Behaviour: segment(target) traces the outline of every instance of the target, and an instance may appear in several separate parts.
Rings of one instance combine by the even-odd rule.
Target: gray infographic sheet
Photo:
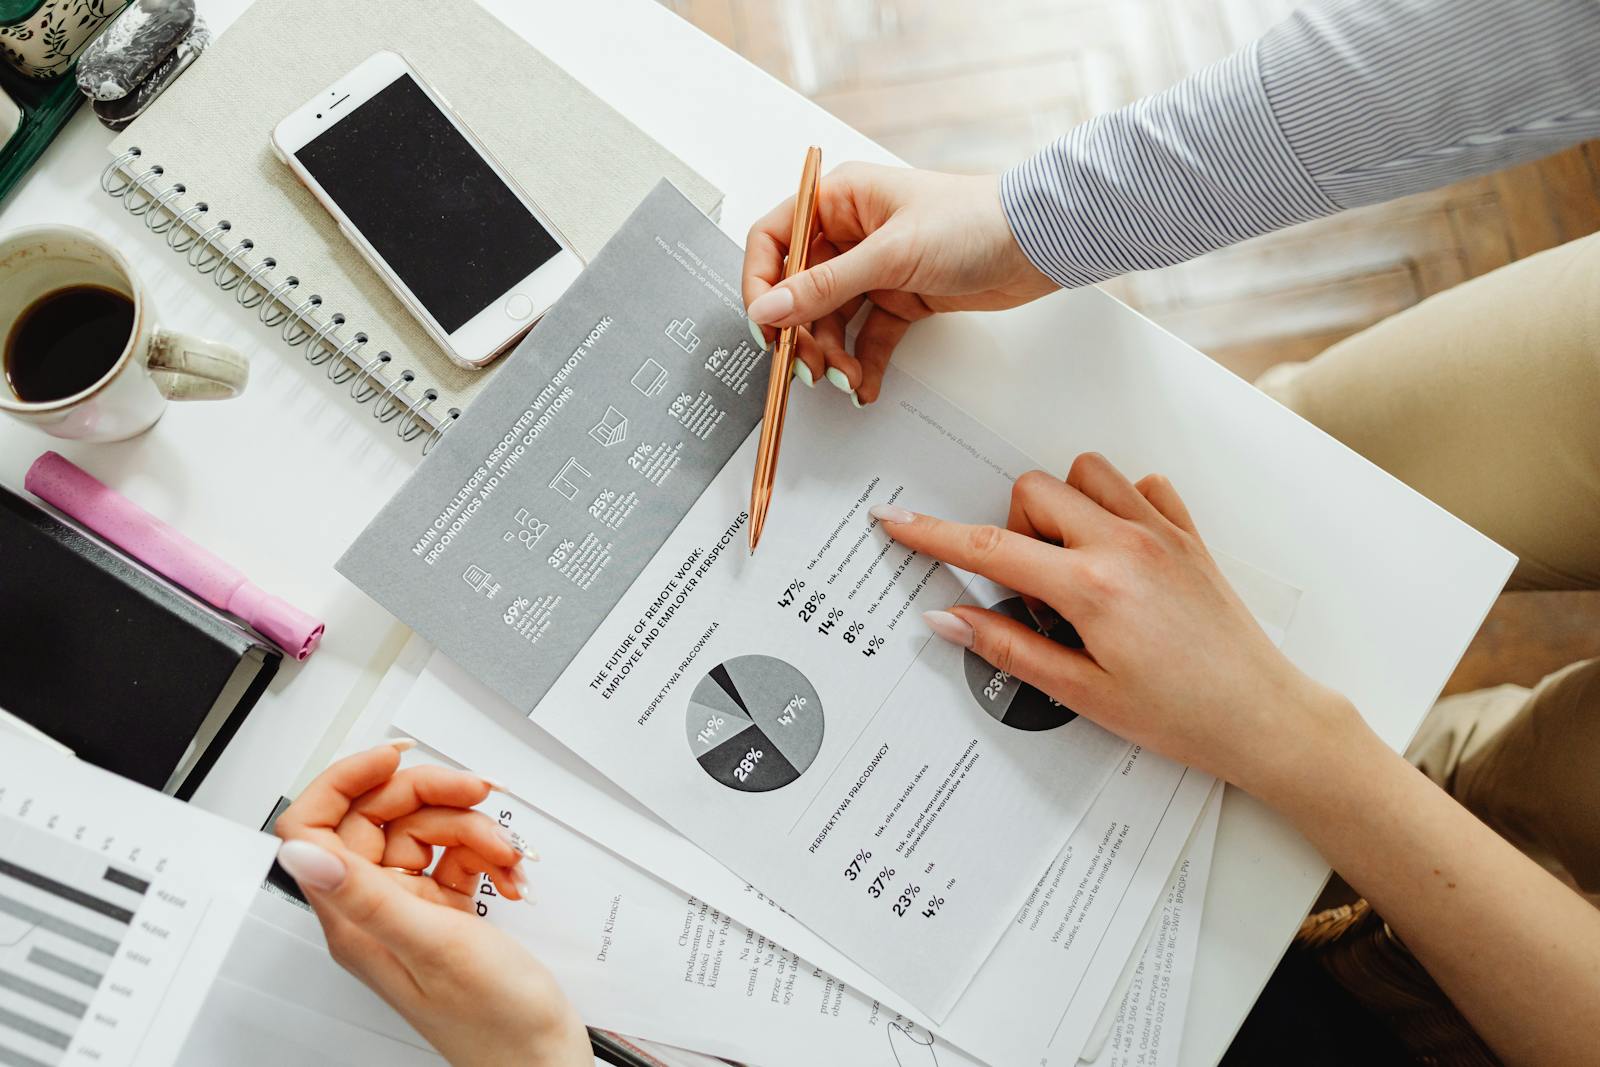
[[[524,711],[533,708],[761,418],[769,360],[753,343],[736,287],[740,262],[736,248],[665,179],[507,360],[490,392],[479,398],[338,563],[340,572]],[[716,242],[691,244],[677,237],[687,231],[716,234]]]

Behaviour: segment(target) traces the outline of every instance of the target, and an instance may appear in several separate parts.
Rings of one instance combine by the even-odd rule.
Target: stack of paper
[[[440,649],[407,692],[392,723],[448,759],[507,784],[522,803],[498,810],[545,854],[537,910],[488,901],[489,917],[546,957],[592,1024],[755,1064],[866,1063],[1169,1063],[1177,1053],[1216,817],[1203,819],[1215,782],[1123,741],[969,652],[931,638],[916,615],[962,602],[1029,617],[1013,591],[902,548],[869,516],[872,503],[897,503],[962,522],[987,523],[1007,513],[1014,482],[1034,461],[915,377],[892,368],[870,413],[802,389],[791,400],[771,522],[756,556],[742,546],[765,359],[751,342],[737,284],[740,249],[666,184],[648,198],[499,372],[497,389],[479,401],[341,559],[341,570]],[[1333,568],[1341,585],[1304,613],[1297,588],[1225,559],[1228,576],[1267,631],[1314,664],[1318,650],[1390,633],[1413,599],[1387,589],[1400,565],[1335,569],[1326,531],[1311,551],[1291,552],[1221,522],[1220,501],[1272,463],[1230,453],[1245,442],[1175,414],[1162,451],[1207,452],[1221,472],[1195,478],[1197,504],[1256,559],[1320,581]],[[1380,501],[1393,487],[1292,419],[1282,435],[1328,461],[1316,465],[1331,481],[1256,510],[1288,524],[1311,512],[1376,558],[1454,522],[1418,500]],[[1123,403],[1186,383],[1242,416],[1271,402],[1190,366],[1198,354],[1122,335],[1137,321],[1072,297],[1072,322],[1011,343],[1050,344],[1086,319],[1109,350],[1093,365],[1071,350],[1086,377],[1114,366],[1149,380],[1098,383],[1097,403]],[[1141,439],[1149,411],[1139,407],[1093,443]],[[1408,554],[1404,569],[1454,575],[1450,557]],[[1371,601],[1394,607],[1357,635],[1343,629]]]
[[[788,1049],[761,1040],[777,1023],[765,1017],[767,1002],[778,999],[811,1028],[852,1022],[931,1034],[982,1062],[1067,1064],[1104,1046],[1105,1014],[1119,1007],[1146,1032],[1166,1032],[1174,1056],[1186,978],[1184,958],[1191,960],[1221,793],[1212,779],[1149,753],[1133,752],[1109,781],[1060,855],[1050,864],[949,1017],[935,1020],[653,816],[440,654],[432,655],[394,715],[394,726],[462,765],[507,784],[541,816],[608,848],[683,894],[661,918],[662,933],[689,938],[649,944],[643,958],[665,968],[618,966],[609,943],[613,916],[562,912],[556,925],[583,933],[556,970],[575,990],[593,989],[579,1004],[596,1024],[761,1064],[804,1063],[826,1037],[807,1028]],[[495,907],[491,915],[548,957],[553,948],[518,908]],[[578,870],[548,861],[536,871],[550,885],[577,877],[581,900],[612,899]],[[639,1013],[659,1010],[672,987],[690,997],[667,1024]],[[677,1013],[698,996],[718,1005],[715,1026]],[[1163,990],[1158,1002],[1139,999],[1137,983],[1160,965]],[[764,939],[760,952],[745,951],[750,935]],[[1141,1013],[1157,1003],[1162,1017],[1148,1022]],[[741,924],[754,935],[731,934],[725,924]],[[838,999],[820,1019],[813,1017],[830,996]],[[623,928],[640,937],[638,918]],[[553,904],[540,892],[541,912]],[[1143,949],[1150,960],[1137,970]]]
[[[897,501],[956,520],[987,522],[1006,512],[1015,479],[1035,463],[947,399],[892,367],[870,414],[804,391],[791,399],[773,518],[757,555],[744,551],[746,512],[765,361],[751,343],[737,288],[741,250],[665,182],[645,201],[501,370],[498,389],[475,406],[341,559],[341,570],[446,653],[426,671],[394,722],[448,758],[506,783],[531,805],[704,903],[662,923],[684,931],[678,981],[733,997],[727,1018],[756,1024],[762,1002],[878,1026],[888,1014],[985,1062],[1073,1063],[1083,1050],[1196,823],[1213,783],[1130,745],[971,653],[934,639],[916,618],[924,609],[973,602],[1027,619],[1013,591],[898,546],[868,513],[872,503]],[[610,978],[620,946],[585,942],[563,978],[648,1004],[659,951],[628,967],[629,984]],[[1228,566],[1264,625],[1282,637],[1298,593],[1240,564]],[[704,1026],[672,1035],[604,1000],[588,1004],[606,1026],[705,1049]],[[763,937],[795,954],[764,963]],[[772,1056],[738,1040],[718,1054]],[[748,927],[745,943],[729,939],[728,922]]]
[[[824,970],[705,901],[625,861],[532,806],[498,796],[491,798],[494,816],[541,849],[533,908],[504,901],[484,889],[490,919],[524,942],[556,972],[590,1024],[741,1062],[775,1066],[832,1062],[893,1067],[984,1063],[985,1058],[954,1046],[947,1036],[848,987]],[[262,1064],[282,1062],[281,1019],[294,1019],[293,1040],[316,1050],[319,1062],[344,1063],[438,1063],[424,1041],[374,995],[331,961],[315,918],[294,902],[262,892],[227,959],[203,1020],[187,1046],[183,1063],[253,1062],[239,1046],[256,1048]],[[1152,916],[1124,916],[1129,945],[1147,943],[1100,1063],[1165,1063],[1168,1059],[1118,1057],[1124,1033],[1165,1034],[1175,1052],[1174,1027],[1181,1025],[1184,961],[1191,956],[1218,805],[1213,796]],[[439,762],[439,755],[421,747],[406,756],[408,762]],[[747,892],[767,926],[779,912]],[[1138,996],[1160,980],[1160,996]],[[449,710],[470,716],[474,709],[458,703]],[[1104,991],[1108,998],[1117,979],[1113,972]],[[239,1035],[255,1033],[260,1039],[241,1043]]]

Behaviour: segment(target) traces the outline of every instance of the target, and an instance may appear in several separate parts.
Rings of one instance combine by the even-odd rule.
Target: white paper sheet
[[[0,1062],[86,1064],[108,1067],[169,1064],[176,1056],[275,850],[274,840],[74,759],[37,742],[10,734],[0,748]]]
[[[348,1026],[432,1055],[431,1046],[404,1018],[365,985],[338,965],[329,954],[319,921],[308,908],[265,889],[258,894],[221,969],[220,978],[326,1015]]]
[[[178,1067],[280,1067],[294,1063],[322,1067],[441,1067],[447,1062],[436,1053],[351,1024],[326,1011],[315,1010],[304,1003],[287,1000],[226,977],[218,977],[206,999],[203,1012],[176,1062]]]
[[[257,1062],[274,1065],[303,1061],[287,1057],[309,1043],[301,1035],[327,1033],[321,1040],[349,1055],[354,1064],[438,1065],[445,1062],[399,1014],[330,958],[316,917],[307,909],[265,890],[258,895],[224,964],[200,1023],[192,1033],[179,1067],[200,1067],[239,1062],[251,1067]],[[723,1061],[690,1051],[627,1036],[627,1041],[669,1067],[721,1067]],[[268,1011],[284,1012],[297,1032],[285,1035],[272,1028],[262,1029],[255,1024]]]
[[[1200,928],[1222,800],[1220,785],[1212,794],[1179,863],[1164,888],[1158,908],[1149,919],[1141,953],[1127,964],[1126,982],[1120,982],[1114,1010],[1110,1006],[1087,1046],[1085,1058],[1095,1067],[1173,1067],[1178,1061],[1198,947]]]

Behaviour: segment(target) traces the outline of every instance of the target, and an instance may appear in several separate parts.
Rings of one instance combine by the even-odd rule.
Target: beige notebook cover
[[[281,119],[378,49],[400,52],[445,97],[588,261],[662,177],[669,178],[700,209],[714,216],[722,200],[718,190],[471,0],[257,0],[156,104],[111,144],[118,159],[138,148],[122,165],[126,181],[162,169],[125,193],[125,202],[136,209],[155,199],[161,220],[183,219],[171,238],[204,234],[225,219],[231,226],[209,236],[223,253],[250,246],[227,259],[191,248],[191,261],[223,285],[238,280],[241,303],[272,293],[275,298],[255,310],[265,323],[299,307],[310,327],[284,322],[277,328],[299,344],[292,355],[326,356],[350,342],[329,373],[378,416],[412,437],[444,422],[451,408],[462,409],[495,372],[462,368],[448,359],[272,151],[269,134]],[[292,290],[274,291],[292,275],[300,281]],[[383,378],[376,391],[360,369]],[[373,362],[380,350],[392,354],[387,364]],[[314,308],[303,304],[313,293],[322,299]]]

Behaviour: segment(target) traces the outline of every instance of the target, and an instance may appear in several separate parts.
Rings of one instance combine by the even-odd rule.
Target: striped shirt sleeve
[[[1319,0],[1234,54],[1153,96],[1084,123],[1001,176],[1002,203],[1019,244],[1037,267],[1062,286],[1091,284],[1123,273],[1166,266],[1254,236],[1350,207],[1388,200],[1538,157],[1600,134],[1600,0]]]

